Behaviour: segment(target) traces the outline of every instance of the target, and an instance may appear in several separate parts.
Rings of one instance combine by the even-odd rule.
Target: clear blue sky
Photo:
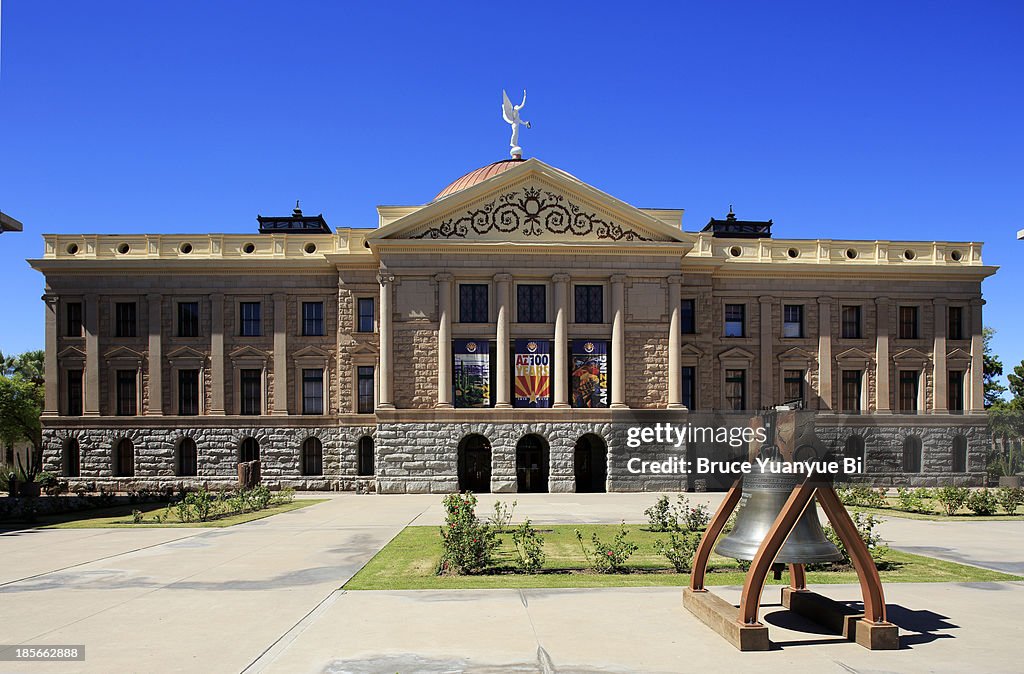
[[[2,4],[0,83],[0,209],[25,223],[25,233],[1,235],[0,350],[9,353],[43,346],[42,280],[23,260],[42,253],[42,232],[252,232],[257,214],[288,214],[296,198],[334,226],[374,226],[376,204],[423,203],[453,177],[507,155],[508,133],[499,115],[500,89],[531,92],[524,114],[535,126],[521,135],[525,151],[637,206],[687,208],[684,226],[696,229],[734,204],[740,217],[775,219],[777,235],[788,237],[984,240],[986,262],[1003,268],[985,287],[986,323],[999,330],[995,348],[1008,366],[1024,358],[1021,340],[1024,245],[1014,234],[1024,227],[1024,96],[1021,40],[1024,6],[1017,2],[723,3],[527,3],[376,3],[215,1],[139,2],[8,0]]]

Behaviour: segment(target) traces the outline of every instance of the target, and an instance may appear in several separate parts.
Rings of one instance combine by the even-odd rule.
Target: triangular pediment
[[[739,347],[733,347],[724,352],[719,355],[719,360],[754,360],[755,356],[751,352]]]
[[[699,358],[703,356],[703,352],[698,348],[692,344],[684,344],[680,349],[680,354],[684,357],[689,356]]]
[[[892,360],[899,361],[927,361],[929,358],[927,354],[915,348],[908,348],[894,355]]]
[[[356,341],[351,351],[354,354],[366,354],[379,355],[379,350],[375,344],[368,342]]]
[[[105,353],[104,358],[107,360],[141,360],[145,358],[145,354],[141,352],[134,350],[124,346],[118,346]]]
[[[58,360],[73,359],[84,359],[86,355],[82,349],[74,346],[69,346],[58,353]]]
[[[257,359],[265,359],[269,357],[269,353],[258,349],[249,345],[245,345],[237,348],[229,353],[229,358],[237,360],[238,359],[252,358]]]
[[[328,358],[332,355],[328,351],[313,345],[309,345],[301,349],[300,349],[293,354],[293,358]]]
[[[447,241],[463,243],[527,242],[540,244],[565,242],[602,244],[645,243],[678,244],[684,253],[695,238],[650,213],[623,202],[581,181],[567,173],[533,158],[509,170],[401,216],[382,226],[366,239],[371,247],[397,241]]]
[[[845,350],[835,356],[836,361],[867,361],[873,359],[873,354],[867,352],[858,348],[854,347]]]
[[[203,352],[188,346],[183,346],[168,353],[167,358],[170,360],[205,360],[206,354]]]
[[[778,355],[778,359],[781,361],[806,361],[813,360],[817,357],[811,352],[802,348],[794,346]]]
[[[970,361],[972,357],[970,353],[961,348],[956,348],[948,352],[947,356],[947,360],[952,361]]]

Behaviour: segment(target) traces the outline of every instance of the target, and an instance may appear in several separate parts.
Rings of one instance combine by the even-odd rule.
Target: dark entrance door
[[[576,486],[576,492],[606,492],[606,481],[607,449],[604,440],[597,436],[588,434],[580,437],[575,446],[574,453],[574,463]]]
[[[537,435],[527,435],[522,438],[517,445],[516,455],[517,477],[518,492],[525,492],[544,493],[548,491],[548,448],[546,442]]]
[[[489,441],[481,435],[470,435],[463,439],[459,446],[458,469],[459,491],[470,491],[476,493],[490,493],[491,459],[491,449]]]

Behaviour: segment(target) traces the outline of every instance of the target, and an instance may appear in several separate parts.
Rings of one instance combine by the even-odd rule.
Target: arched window
[[[865,454],[865,443],[863,437],[856,435],[850,435],[846,441],[844,451],[844,457],[856,459],[860,460],[864,466]]]
[[[195,441],[191,438],[186,437],[179,442],[176,462],[177,472],[177,476],[197,476],[197,449]]]
[[[358,475],[363,476],[371,476],[375,474],[374,457],[374,445],[373,438],[369,436],[362,436],[358,442]]]
[[[80,477],[80,446],[77,438],[70,438],[65,442],[63,456],[63,475],[66,477]]]
[[[114,454],[113,473],[115,477],[134,477],[134,447],[132,441],[127,438],[123,438],[116,445]]]
[[[246,462],[259,460],[260,456],[260,446],[258,440],[249,436],[243,440],[240,447],[239,462]]]
[[[968,460],[968,442],[966,437],[962,435],[958,435],[954,437],[952,447],[952,471],[956,473],[962,473],[967,472]]]
[[[903,456],[902,463],[903,471],[909,473],[919,473],[922,469],[922,443],[921,438],[915,435],[908,435],[905,439],[903,447]]]
[[[323,475],[323,451],[321,441],[315,437],[309,437],[303,442],[301,450],[301,469],[302,475]]]

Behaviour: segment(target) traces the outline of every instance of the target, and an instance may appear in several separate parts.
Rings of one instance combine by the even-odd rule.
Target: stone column
[[[509,354],[510,330],[509,320],[511,275],[506,273],[494,275],[497,304],[496,329],[496,385],[495,408],[511,408],[510,398],[511,384]]]
[[[273,361],[272,366],[274,385],[273,408],[271,414],[277,416],[290,414],[288,402],[289,398],[287,352],[287,296],[283,293],[276,293],[272,295],[273,302],[274,322]],[[301,377],[301,373],[296,373],[296,377]]]
[[[626,275],[616,274],[611,277],[612,291],[612,328],[611,359],[611,396],[610,407],[615,408],[625,408],[625,377],[624,356],[625,346],[624,323],[625,285]]]
[[[681,292],[682,275],[673,275],[668,277],[669,326],[668,345],[668,388],[667,407],[673,409],[686,409],[682,402],[681,371]]]
[[[890,400],[890,375],[889,340],[889,312],[890,302],[888,297],[880,297],[875,299],[876,309],[876,355],[875,400],[876,414],[887,414],[891,413]]]
[[[379,396],[378,409],[394,409],[393,396],[393,328],[392,293],[395,276],[383,270],[378,275],[377,279],[380,285],[380,346],[379,350],[380,358]]]
[[[163,393],[162,326],[162,295],[157,293],[147,294],[148,316],[148,368],[149,372],[148,385],[148,405],[145,411],[146,416],[163,416]]]
[[[946,358],[946,344],[948,324],[947,312],[948,308],[948,301],[944,298],[935,298],[933,302],[934,314],[933,367],[933,400],[932,411],[937,414],[948,414],[948,399],[947,392],[948,376]]]
[[[818,297],[818,307],[819,334],[818,343],[818,393],[820,401],[819,410],[831,411],[833,407],[833,390],[832,335],[831,312],[833,299],[829,297]]]
[[[554,332],[554,393],[553,408],[568,408],[568,372],[569,368],[568,341],[568,290],[570,275],[562,273],[552,275],[554,287],[555,321]]]
[[[448,273],[439,273],[434,277],[438,287],[438,303],[439,311],[438,334],[438,388],[436,408],[452,408],[452,365],[451,318],[451,299],[453,275]]]
[[[982,306],[986,303],[981,298],[971,299],[970,306],[971,347],[970,386],[970,400],[969,413],[974,414],[984,414],[983,345],[983,325]]]
[[[210,370],[211,382],[211,401],[209,413],[216,416],[222,416],[226,414],[225,399],[225,364],[224,341],[224,295],[220,293],[210,294],[211,320]]]
[[[775,399],[774,388],[773,361],[772,305],[776,298],[769,296],[762,296],[758,298],[760,314],[759,349],[760,375],[760,399],[758,403],[758,407],[765,407],[771,404]]]
[[[45,340],[44,363],[44,380],[46,384],[44,388],[44,407],[41,416],[57,416],[59,412],[59,392],[65,383],[60,381],[59,369],[57,357],[59,324],[57,314],[60,305],[58,296],[50,294],[44,294],[41,299],[45,302]]]
[[[84,297],[84,323],[86,354],[83,411],[83,416],[100,416],[100,369],[99,346],[99,295],[91,294]]]

